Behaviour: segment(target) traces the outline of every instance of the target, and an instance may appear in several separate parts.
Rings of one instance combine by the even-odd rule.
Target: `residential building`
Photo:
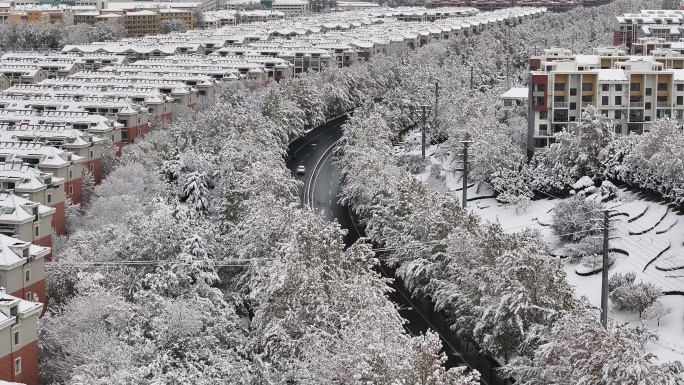
[[[518,106],[522,105],[527,101],[528,95],[528,87],[515,87],[517,88],[512,88],[502,94],[499,98],[503,107],[507,107]]]
[[[40,303],[26,300],[6,293],[6,289],[0,287],[0,380],[21,383],[28,385],[39,385],[37,329],[37,320],[44,306]],[[13,248],[17,250],[24,250],[19,246],[9,246],[2,243],[2,254],[14,253]]]
[[[171,8],[164,9],[160,9],[157,11],[159,14],[160,22],[166,20],[171,20],[176,19],[184,21],[188,29],[190,30],[194,29],[194,19],[193,12],[186,10]]]
[[[51,259],[50,249],[51,245],[53,215],[56,213],[56,209],[28,199],[29,194],[15,195],[15,190],[9,187],[27,184],[15,178],[17,172],[7,172],[0,170],[0,180],[2,184],[2,190],[0,190],[0,234],[42,247],[48,248],[47,253],[41,254],[47,261]],[[0,166],[15,166],[10,163],[5,163]],[[24,283],[34,283],[27,278]],[[44,295],[44,285],[39,294]],[[22,164],[16,163],[20,171]],[[15,295],[16,291],[10,290],[11,294]],[[22,297],[26,296],[25,292]]]
[[[51,218],[51,226],[60,235],[66,234],[65,213],[65,201],[66,195],[63,185],[65,180],[56,177],[50,173],[45,173],[27,164],[10,160],[9,162],[0,162],[0,185],[5,191],[13,190],[16,195],[33,202],[46,206],[54,211]],[[40,228],[32,233],[21,228],[17,230],[16,223],[5,223],[4,230],[15,230],[15,233],[5,235],[16,236],[21,240],[45,247],[51,247],[51,233],[49,227],[45,228],[45,223],[50,221],[44,216],[50,214],[40,206],[39,212],[41,215]],[[26,236],[32,234],[33,238]],[[14,228],[8,227],[14,224]],[[49,260],[50,256],[45,257]]]
[[[151,35],[156,35],[160,33],[159,26],[160,28],[160,17],[157,12],[142,10],[143,11],[126,12],[124,16],[124,24],[128,38],[129,37]]]
[[[279,11],[288,14],[293,14],[309,12],[310,10],[310,4],[309,0],[273,0],[271,9],[275,11]]]
[[[669,42],[678,42],[684,35],[684,10],[643,10],[638,13],[629,13],[616,17],[613,32],[613,44],[617,46],[625,45],[630,53],[634,43],[637,43],[639,38],[661,38]]]
[[[568,49],[557,48],[545,50],[545,55],[531,58],[528,145],[528,150],[544,147],[553,142],[553,134],[565,129],[575,131],[583,109],[591,105],[615,122],[615,133],[622,135],[647,132],[654,120],[668,116],[684,123],[684,54],[670,50],[656,50],[649,56],[631,56],[621,49],[611,47],[595,49],[593,55],[572,55]]]

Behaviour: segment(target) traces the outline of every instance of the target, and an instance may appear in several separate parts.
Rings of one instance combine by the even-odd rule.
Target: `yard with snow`
[[[618,188],[615,198],[606,203],[606,207],[616,210],[611,214],[612,226],[610,248],[621,250],[610,255],[615,258],[608,274],[635,272],[636,282],[651,283],[661,288],[663,292],[681,291],[684,284],[684,217],[670,209],[666,204],[643,199],[637,193]],[[537,229],[556,255],[564,255],[561,240],[551,232],[550,225],[555,207],[560,200],[553,197],[533,201],[523,209],[503,205],[490,197],[493,193],[487,186],[478,186],[471,183],[468,189],[468,208],[487,221],[500,224],[508,233],[529,229]],[[635,326],[643,325],[659,335],[659,341],[646,344],[645,350],[656,355],[661,362],[677,360],[684,361],[684,296],[673,293],[661,297],[658,301],[666,307],[671,308],[672,312],[662,317],[659,326],[657,320],[642,320],[638,312],[611,306],[610,320]],[[438,150],[438,146],[429,146],[426,153],[429,163],[417,176],[434,189],[448,189],[461,196],[462,179],[460,170],[462,162],[454,160],[454,154],[439,157],[434,155]],[[574,286],[577,297],[586,296],[592,304],[600,308],[601,276],[600,271],[584,266],[579,259],[565,258],[565,269],[569,283]],[[420,132],[412,132],[407,137],[403,149],[412,155],[420,155]],[[431,169],[435,163],[442,167],[442,180],[435,179]],[[598,189],[588,188],[585,199],[599,200]],[[597,274],[590,274],[593,269]],[[471,201],[475,197],[482,198]]]

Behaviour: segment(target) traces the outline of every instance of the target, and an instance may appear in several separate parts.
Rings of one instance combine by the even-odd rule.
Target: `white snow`
[[[636,194],[624,189],[618,189],[616,198],[607,204],[620,214],[612,218],[614,229],[611,235],[610,247],[626,250],[630,256],[612,253],[616,258],[609,274],[633,272],[637,274],[636,282],[649,282],[659,286],[664,291],[681,291],[684,286],[684,268],[672,271],[662,271],[668,268],[684,267],[684,218],[663,204],[640,199]],[[497,222],[508,232],[517,232],[528,228],[537,229],[553,250],[561,249],[559,239],[553,235],[548,225],[551,221],[553,208],[560,200],[550,197],[532,202],[529,206],[517,213],[513,206],[506,207],[492,198],[486,198],[468,203],[468,208],[479,215],[482,219],[493,223]],[[684,362],[684,296],[667,295],[658,300],[674,311],[660,319],[660,327],[655,320],[643,321],[649,329],[658,333],[660,337],[658,343],[648,343],[645,350],[656,355],[661,362],[677,360]],[[600,307],[601,275],[579,276],[575,272],[581,262],[566,260],[565,269],[569,283],[574,286],[577,297],[585,296],[595,306]],[[637,326],[643,324],[637,311],[612,309],[609,318],[615,322]],[[453,156],[448,159],[438,159],[432,155],[437,149],[431,145],[425,152],[432,164],[442,164],[445,168],[454,166]],[[447,173],[446,187],[451,190],[461,189],[462,185],[461,172]],[[468,188],[468,198],[493,194],[489,188],[476,185]],[[419,133],[410,133],[406,143],[417,143],[418,147],[407,145],[411,154],[420,154]],[[424,181],[429,180],[429,166],[416,177]],[[668,246],[671,247],[654,262],[648,263]],[[586,199],[600,199],[599,188],[596,194],[589,195]],[[457,191],[457,196],[461,197],[461,191]],[[583,178],[578,182],[588,182]]]
[[[516,87],[510,89],[504,93],[500,96],[500,99],[527,99],[528,95],[528,88],[526,87]]]

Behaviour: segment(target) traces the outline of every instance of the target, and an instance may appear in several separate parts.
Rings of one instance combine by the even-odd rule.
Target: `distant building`
[[[613,32],[613,44],[617,46],[624,45],[631,51],[632,45],[638,42],[640,38],[661,38],[668,42],[677,42],[684,37],[684,10],[643,10],[638,13],[629,13],[616,17]]]

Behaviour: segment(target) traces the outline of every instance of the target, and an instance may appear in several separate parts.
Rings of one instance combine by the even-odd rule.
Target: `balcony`
[[[537,137],[538,136],[551,136],[551,135],[548,130],[540,130],[539,129]]]
[[[666,107],[666,108],[670,107],[670,102],[668,101],[657,101],[657,107]]]
[[[595,104],[592,102],[582,102],[581,104],[581,108],[584,108],[582,109],[589,107],[589,106],[593,106]]]
[[[630,102],[629,104],[630,108],[644,108],[644,102]]]
[[[555,110],[556,109],[567,109],[569,105],[569,103],[567,102],[554,102],[553,106]]]

